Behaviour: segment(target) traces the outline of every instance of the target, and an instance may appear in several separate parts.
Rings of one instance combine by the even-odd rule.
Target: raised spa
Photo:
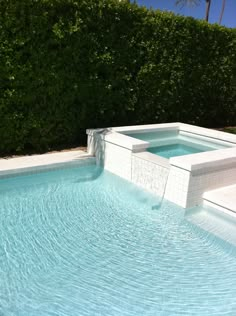
[[[126,135],[133,138],[148,142],[149,144],[147,151],[157,155],[168,159],[172,157],[180,156],[199,153],[209,151],[230,147],[230,144],[214,139],[210,139],[210,138],[188,133],[174,130],[176,131],[148,131],[140,133],[129,133],[123,133]]]
[[[116,127],[97,130],[88,130],[88,143],[89,153],[95,155],[98,161],[102,163],[105,169],[136,184],[137,185],[185,208],[193,207],[201,204],[203,200],[203,196],[205,192],[227,186],[233,185],[236,181],[236,135],[225,133],[217,130],[204,128],[176,122],[178,123],[169,123]]]

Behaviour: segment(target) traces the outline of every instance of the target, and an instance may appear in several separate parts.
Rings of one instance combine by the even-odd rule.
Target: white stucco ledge
[[[233,185],[229,186],[228,186],[218,189],[206,192],[205,192],[203,196],[204,200],[210,203],[216,207],[219,207],[235,213],[236,213],[236,184]]]
[[[54,169],[67,166],[76,166],[82,164],[90,164],[95,163],[95,158],[89,155],[85,152],[80,150],[74,151],[62,152],[43,154],[39,155],[25,156],[7,159],[0,159],[0,177],[4,177],[7,175],[11,175],[29,172]]]
[[[148,132],[163,131],[178,131],[179,129],[180,123],[176,122],[174,123],[167,123],[153,124],[141,125],[127,126],[115,127],[111,128],[111,130],[116,132],[123,133],[131,133],[129,134],[136,133]]]
[[[209,137],[219,141],[228,142],[232,144],[233,145],[231,146],[236,145],[236,135],[226,132],[216,130],[202,127],[191,125],[183,123],[179,123],[179,130],[183,132],[186,132],[195,134],[201,136]]]
[[[178,122],[172,123],[162,123],[154,124],[140,125],[126,126],[112,127],[93,129],[87,129],[86,133],[91,136],[95,133],[101,133],[110,134],[115,132],[124,134],[129,133],[129,134],[136,133],[142,133],[160,131],[174,131],[185,132],[193,134],[200,136],[208,137],[220,141],[227,142],[231,143],[232,146],[236,146],[236,135],[229,133],[217,130],[192,125]]]
[[[113,132],[112,134],[108,134],[104,136],[105,141],[116,145],[122,147],[132,150],[133,152],[141,150],[145,150],[149,145],[149,143],[148,142],[133,138],[119,133]]]
[[[183,156],[170,158],[170,164],[172,165],[191,172],[193,174],[200,174],[204,173],[213,172],[217,170],[220,170],[232,168],[236,168],[236,146],[231,148],[215,150],[207,152],[199,153]]]

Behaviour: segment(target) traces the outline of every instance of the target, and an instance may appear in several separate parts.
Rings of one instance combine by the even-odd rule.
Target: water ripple
[[[96,178],[97,170],[92,166],[84,167],[1,180],[0,191],[0,315],[9,316],[41,315],[45,316],[106,315],[236,315],[236,247],[228,243],[226,230],[213,224],[210,230],[205,228],[209,223],[208,217],[197,214],[186,217],[183,209],[165,201],[160,209],[156,210],[151,207],[158,203],[158,199],[140,190],[123,180],[108,173],[100,173]],[[220,239],[223,230],[227,240]]]

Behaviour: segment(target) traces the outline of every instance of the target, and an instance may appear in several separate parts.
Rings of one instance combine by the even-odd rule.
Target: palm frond
[[[201,2],[201,0],[176,0],[175,3],[175,5],[180,6],[182,7],[180,8],[182,8],[187,5],[188,6],[196,6],[200,4]]]

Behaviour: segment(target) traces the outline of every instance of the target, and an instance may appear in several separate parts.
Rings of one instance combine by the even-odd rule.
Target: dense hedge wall
[[[179,17],[169,13],[157,12],[139,7],[126,1],[108,0],[6,0],[0,2],[0,155],[21,152],[38,152],[62,146],[79,145],[85,141],[85,128],[117,125],[181,121],[209,127],[236,124],[235,108],[236,100],[236,31],[188,18]]]

